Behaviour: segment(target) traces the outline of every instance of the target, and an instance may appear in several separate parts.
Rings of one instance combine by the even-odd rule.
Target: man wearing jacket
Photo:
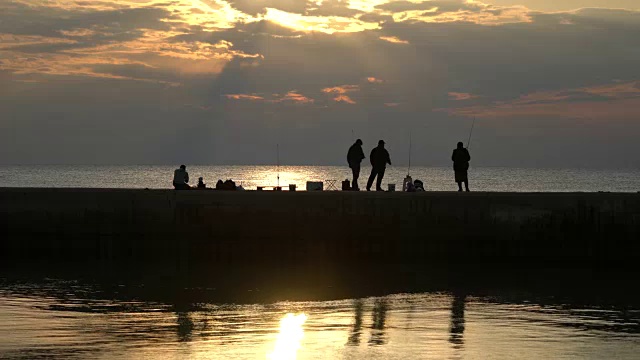
[[[365,157],[362,148],[363,143],[361,139],[359,139],[348,149],[347,160],[350,168],[351,168],[353,176],[352,185],[351,189],[359,192],[358,180],[360,172],[361,166],[361,162]]]
[[[379,140],[377,147],[372,150],[370,156],[370,160],[372,167],[372,171],[367,183],[367,191],[370,191],[372,184],[377,175],[376,187],[376,191],[384,191],[381,187],[381,183],[386,169],[387,164],[391,165],[390,156],[388,152],[384,147],[385,143],[383,140]]]
[[[468,176],[469,162],[471,159],[468,150],[464,147],[462,142],[458,142],[457,147],[453,152],[452,156],[452,160],[454,164],[455,181],[458,185],[458,191],[462,193],[462,183],[464,183],[466,191],[469,192],[468,180]]]

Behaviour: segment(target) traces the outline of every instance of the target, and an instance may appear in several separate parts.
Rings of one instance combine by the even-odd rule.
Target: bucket
[[[296,184],[289,184],[289,191],[296,191]]]
[[[388,184],[388,191],[390,192],[394,192],[395,190],[395,184]]]

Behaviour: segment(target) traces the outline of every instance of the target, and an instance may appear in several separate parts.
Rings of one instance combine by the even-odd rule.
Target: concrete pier
[[[0,256],[5,264],[27,261],[52,262],[109,262],[144,264],[163,263],[169,260],[178,264],[213,264],[239,267],[245,264],[350,264],[354,262],[396,264],[420,263],[449,264],[510,262],[544,264],[549,263],[622,264],[634,266],[640,258],[640,194],[596,193],[457,193],[251,192],[144,190],[0,188]]]

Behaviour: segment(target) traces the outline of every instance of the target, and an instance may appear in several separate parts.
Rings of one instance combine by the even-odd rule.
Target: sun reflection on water
[[[273,360],[294,360],[297,356],[297,352],[301,346],[301,341],[304,336],[304,331],[302,326],[308,317],[303,313],[296,315],[289,313],[280,320],[280,328],[273,351],[267,355],[267,358]]]

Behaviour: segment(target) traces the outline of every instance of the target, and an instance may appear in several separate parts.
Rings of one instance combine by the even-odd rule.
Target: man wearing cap
[[[365,157],[362,148],[363,141],[359,138],[349,149],[347,159],[349,166],[352,170],[353,177],[351,189],[356,191],[360,190],[357,182],[359,177],[361,166],[361,162]]]
[[[382,179],[383,179],[387,164],[391,165],[390,156],[388,152],[384,147],[385,143],[383,140],[379,140],[377,147],[372,150],[370,156],[370,160],[372,167],[372,171],[367,183],[367,191],[370,191],[372,184],[377,175],[376,187],[376,191],[384,191],[381,187]]]
[[[189,178],[188,173],[187,173],[185,165],[181,165],[179,169],[174,170],[173,186],[174,186],[176,190],[186,190],[191,189],[189,185],[188,186]]]

